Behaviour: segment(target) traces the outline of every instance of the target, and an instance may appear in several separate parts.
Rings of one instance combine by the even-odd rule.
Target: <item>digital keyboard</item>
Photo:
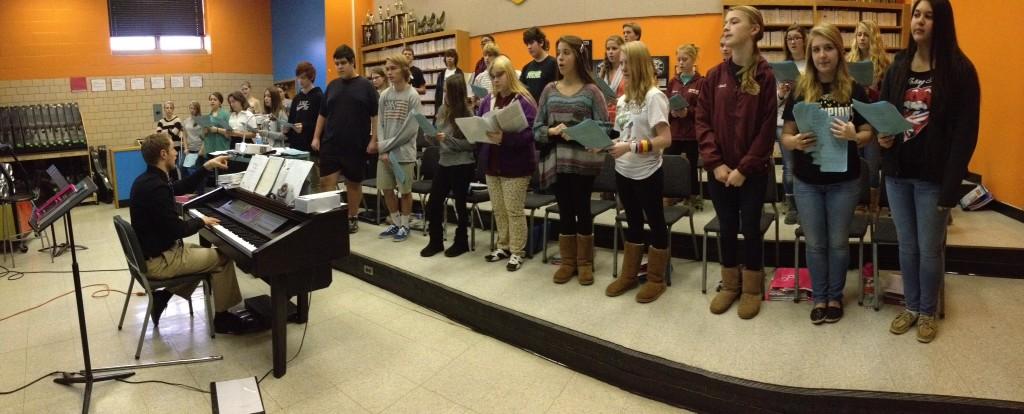
[[[347,209],[341,208],[318,214],[307,214],[292,210],[280,202],[237,188],[219,188],[184,203],[183,211],[192,218],[216,218],[219,224],[202,228],[199,233],[201,242],[214,245],[222,252],[233,259],[238,268],[259,278],[271,286],[271,296],[264,301],[247,299],[245,304],[269,302],[273,342],[274,376],[280,377],[286,374],[286,338],[285,325],[287,321],[290,297],[298,295],[298,321],[305,321],[308,310],[305,293],[330,286],[332,271],[330,263],[349,254],[349,240],[347,228]]]

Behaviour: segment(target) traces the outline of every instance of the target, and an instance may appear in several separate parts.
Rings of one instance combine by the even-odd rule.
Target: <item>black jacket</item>
[[[959,74],[952,77],[950,85],[935,85],[934,88],[947,88],[941,93],[933,93],[933,107],[937,96],[946,101],[944,113],[930,112],[928,126],[921,133],[926,135],[921,143],[921,167],[918,178],[941,185],[939,206],[953,208],[959,201],[959,187],[965,175],[977,143],[980,113],[980,87],[977,72],[969,60],[962,58],[958,63]],[[901,52],[887,71],[882,86],[882,99],[902,110],[906,85],[906,74],[909,69],[911,57],[905,52]],[[900,155],[902,140],[898,136],[892,148],[882,150],[883,159],[882,168],[885,176],[900,177]],[[891,82],[903,82],[903,85],[892,85]]]
[[[446,79],[444,76],[444,72],[441,72],[438,77],[434,92],[434,99],[435,113],[435,118],[440,111],[440,110],[443,105],[443,96],[444,84]],[[463,72],[460,68],[456,67],[454,76],[459,76],[463,79],[465,78]]]
[[[181,180],[171,183],[166,173],[153,166],[148,166],[147,170],[136,178],[132,186],[130,196],[130,214],[132,225],[140,242],[145,258],[154,258],[172,247],[181,239],[197,233],[205,224],[198,217],[183,221],[176,211],[174,196],[193,192],[209,173],[205,168],[199,168],[197,172]]]

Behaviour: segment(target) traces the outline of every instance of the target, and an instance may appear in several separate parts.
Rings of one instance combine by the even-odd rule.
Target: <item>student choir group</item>
[[[704,201],[663,199],[664,180],[689,179],[691,188],[698,188],[697,157],[709,175],[707,189],[721,226],[721,287],[709,306],[712,313],[723,314],[738,300],[737,315],[745,320],[758,315],[764,284],[760,223],[768,185],[774,185],[773,149],[777,142],[782,149],[788,224],[802,225],[814,304],[810,316],[814,324],[838,322],[843,314],[843,294],[849,263],[848,231],[864,185],[870,186],[871,210],[877,209],[880,187],[885,191],[896,227],[906,306],[891,323],[890,332],[901,335],[916,325],[918,341],[929,342],[937,335],[936,309],[943,271],[942,256],[946,223],[978,137],[979,85],[974,67],[957,45],[952,10],[948,0],[916,0],[912,7],[909,47],[890,61],[874,21],[860,21],[848,54],[839,29],[826,23],[808,29],[795,25],[786,30],[785,54],[803,73],[796,82],[778,82],[757,46],[766,26],[757,8],[739,5],[726,11],[720,45],[723,59],[702,75],[696,70],[699,48],[687,43],[676,49],[676,72],[665,92],[658,88],[651,57],[636,23],[624,24],[622,35],[608,36],[600,69],[592,74],[582,38],[566,34],[555,41],[555,57],[549,56],[549,39],[535,26],[522,34],[532,60],[518,70],[488,34],[482,37],[483,56],[472,75],[461,73],[455,49],[443,53],[446,68],[433,88],[437,134],[427,138],[441,153],[426,210],[430,238],[420,255],[457,257],[469,250],[467,199],[470,181],[486,181],[497,229],[497,248],[485,256],[486,262],[503,262],[510,273],[523,267],[528,229],[523,206],[529,189],[553,192],[559,209],[558,242],[561,261],[552,278],[555,283],[593,284],[593,219],[590,207],[594,184],[607,156],[613,156],[618,199],[627,221],[622,269],[604,293],[614,297],[635,289],[638,303],[654,302],[666,289],[665,278],[670,256],[663,206],[680,203],[696,209]],[[265,140],[312,152],[320,179],[313,189],[334,190],[343,175],[347,196],[350,233],[358,231],[357,215],[367,159],[377,153],[376,186],[383,192],[390,223],[378,236],[399,242],[409,238],[419,125],[415,120],[426,84],[409,48],[369,72],[370,80],[356,74],[354,49],[342,44],[332,55],[339,75],[324,91],[313,85],[317,71],[306,61],[295,68],[299,89],[288,105],[277,88],[266,89],[262,102],[250,95],[248,82],[227,97],[229,111],[220,92],[209,95],[209,114],[230,128],[198,126],[199,103],[189,104],[190,119],[178,123],[169,102],[160,126],[190,153],[206,154],[229,148],[230,142],[253,139],[257,130]],[[484,114],[518,104],[531,126],[518,131],[491,131],[485,144],[469,142],[454,119]],[[888,101],[915,127],[896,136],[880,136],[852,106],[853,101]],[[832,117],[831,138],[798,129],[792,107],[799,102],[816,103]],[[823,172],[810,155],[822,139],[845,141],[848,156],[845,172]],[[567,128],[588,119],[599,122],[615,140],[600,152],[575,143]],[[452,246],[442,246],[444,199],[453,198],[458,223]],[[846,62],[869,60],[875,65],[872,85],[858,85],[851,76]],[[664,176],[662,161],[667,154],[689,159],[688,178]],[[252,109],[266,114],[271,122],[245,129]],[[608,100],[594,82],[601,78],[619,98]],[[689,105],[671,110],[669,96],[680,95]],[[648,260],[645,284],[638,276],[644,254]],[[489,92],[480,99],[470,92],[476,86]],[[737,240],[740,233],[745,241],[741,252]],[[869,179],[862,184],[862,167]]]

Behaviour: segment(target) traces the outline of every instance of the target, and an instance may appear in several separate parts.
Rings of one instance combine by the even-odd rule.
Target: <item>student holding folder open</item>
[[[557,81],[548,84],[541,93],[538,113],[533,128],[534,136],[541,149],[540,182],[542,188],[552,187],[559,207],[559,245],[561,264],[554,274],[553,281],[560,284],[568,282],[577,274],[581,285],[593,284],[593,218],[591,214],[590,203],[593,184],[602,167],[605,155],[588,149],[582,144],[573,140],[569,127],[579,124],[585,120],[594,120],[604,124],[607,120],[607,107],[601,90],[596,86],[584,60],[586,50],[581,38],[569,35],[561,37],[556,43],[557,63],[559,73]]]
[[[536,114],[536,104],[527,89],[519,80],[511,62],[505,55],[494,58],[487,71],[494,92],[483,98],[477,111],[477,116],[484,116],[493,111],[499,111],[511,105],[519,105],[528,125],[516,131],[493,130],[486,133],[490,143],[481,143],[478,154],[480,165],[484,170],[493,208],[493,214],[497,227],[497,248],[484,258],[489,262],[507,260],[506,268],[509,272],[520,270],[524,259],[527,236],[527,224],[524,212],[525,199],[530,179],[536,168],[537,161],[533,133],[529,125],[533,125]]]

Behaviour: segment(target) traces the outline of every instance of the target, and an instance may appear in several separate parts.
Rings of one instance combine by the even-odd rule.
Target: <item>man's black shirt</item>
[[[137,177],[132,186],[130,196],[130,218],[146,258],[154,258],[175,245],[178,240],[196,234],[205,224],[200,218],[193,218],[186,221],[181,219],[176,210],[174,196],[193,192],[208,174],[208,170],[201,168],[195,173],[181,180],[171,183],[167,174],[158,168],[150,165],[144,173]]]

